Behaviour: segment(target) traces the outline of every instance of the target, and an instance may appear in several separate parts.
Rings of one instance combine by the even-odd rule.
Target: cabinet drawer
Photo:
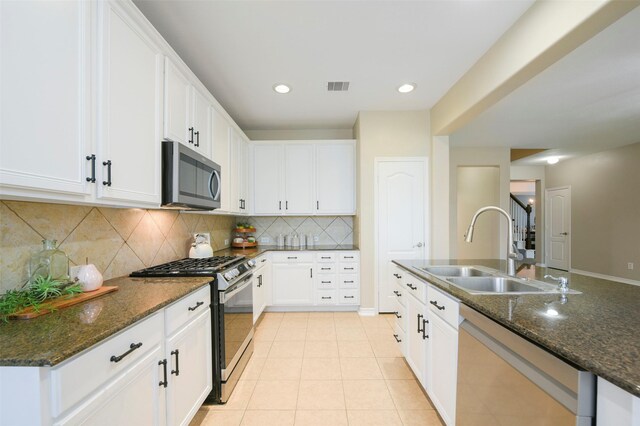
[[[210,286],[206,286],[195,292],[188,295],[168,306],[165,310],[165,322],[166,334],[168,337],[189,321],[208,309],[211,303],[210,292]]]
[[[359,287],[359,276],[356,274],[340,274],[339,283],[340,288],[350,288],[354,289]]]
[[[408,290],[404,290],[406,289],[400,284],[398,284],[393,291],[395,295],[399,305],[404,306],[406,306],[406,300],[405,298]]]
[[[325,263],[327,264],[320,263],[317,267],[316,269],[319,274],[332,274],[336,272],[337,270],[335,264]]]
[[[277,263],[296,263],[313,262],[313,253],[309,252],[272,252],[272,262]]]
[[[54,417],[58,416],[101,386],[115,377],[141,358],[150,350],[158,347],[164,338],[163,312],[159,312],[148,318],[135,324],[96,346],[52,369],[51,374],[52,411]]]
[[[407,344],[406,339],[406,335],[405,330],[403,330],[397,323],[394,328],[394,337],[403,356],[407,357],[406,350]]]
[[[434,313],[456,329],[458,329],[459,309],[459,302],[432,286],[429,286],[428,297],[428,303],[430,311]]]
[[[316,305],[333,305],[337,304],[337,292],[334,290],[326,290],[322,291],[316,291]]]
[[[406,315],[406,308],[402,305],[398,303],[396,307],[396,312],[395,310],[394,314],[396,318],[396,324],[400,326],[405,332],[406,330],[406,324],[407,320]]]
[[[337,279],[335,275],[327,274],[321,274],[316,277],[316,289],[333,289],[337,288]]]
[[[319,262],[335,262],[337,257],[335,253],[327,252],[318,252],[320,253],[316,253],[316,261]]]
[[[359,271],[359,264],[357,263],[341,263],[339,267],[339,271],[342,273],[358,273]]]
[[[359,260],[359,253],[357,252],[344,252],[339,254],[340,263],[341,262],[358,262]]]
[[[401,286],[405,288],[407,294],[410,294],[422,303],[426,303],[427,295],[427,284],[414,276],[407,273],[403,275],[402,282],[403,285]]]
[[[360,293],[359,289],[339,289],[339,303],[349,305],[358,305],[360,302]]]

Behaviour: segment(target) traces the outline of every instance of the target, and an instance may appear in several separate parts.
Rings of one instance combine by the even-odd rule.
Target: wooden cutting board
[[[9,319],[32,319],[49,313],[55,310],[61,309],[96,298],[105,294],[118,290],[118,286],[103,286],[96,290],[79,294],[70,298],[63,296],[46,302],[42,304],[38,311],[36,311],[31,307],[23,309],[8,316]]]

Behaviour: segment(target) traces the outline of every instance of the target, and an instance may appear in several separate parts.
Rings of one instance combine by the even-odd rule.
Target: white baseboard
[[[374,316],[378,315],[377,309],[375,308],[360,308],[358,311],[359,315],[362,316]]]
[[[576,269],[571,269],[570,273],[574,273],[601,279],[613,281],[633,285],[640,286],[640,281],[602,274]]]

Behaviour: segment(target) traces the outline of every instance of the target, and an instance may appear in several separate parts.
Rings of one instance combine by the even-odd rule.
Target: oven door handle
[[[236,286],[232,291],[228,292],[223,292],[221,296],[221,302],[224,304],[229,300],[235,295],[243,290],[252,284],[251,281],[253,274],[250,274],[245,276],[240,285]]]

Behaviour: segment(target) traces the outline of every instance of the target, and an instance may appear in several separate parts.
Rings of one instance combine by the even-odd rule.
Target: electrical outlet
[[[270,237],[266,236],[260,238],[260,243],[267,244],[271,242]]]
[[[317,235],[313,237],[314,242],[318,242],[319,240],[319,235],[318,237]]]
[[[229,239],[225,239],[224,241],[224,245],[227,246],[229,245]]]
[[[633,270],[634,268],[634,264],[630,262],[628,264],[628,268],[629,270]]]

